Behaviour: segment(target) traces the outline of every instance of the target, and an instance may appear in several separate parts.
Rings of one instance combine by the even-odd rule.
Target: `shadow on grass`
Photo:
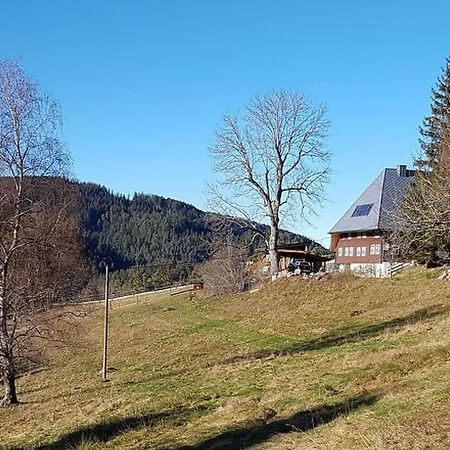
[[[349,399],[342,403],[333,405],[324,405],[308,411],[301,411],[285,419],[260,423],[254,423],[246,427],[242,427],[226,431],[216,436],[190,446],[167,447],[163,450],[206,450],[245,449],[268,440],[276,435],[294,432],[305,432],[332,421],[340,416],[348,414],[362,407],[371,405],[379,400],[379,396],[366,394]]]
[[[183,422],[192,418],[206,414],[210,410],[211,406],[207,404],[193,408],[180,408],[165,412],[155,413],[124,418],[114,418],[110,420],[80,428],[61,437],[55,442],[38,446],[35,450],[51,450],[74,449],[88,443],[105,443],[122,433],[129,431],[147,427],[151,427],[162,421],[168,421],[174,424]],[[19,448],[14,448],[13,450],[19,450]]]
[[[319,350],[362,341],[405,326],[430,319],[444,314],[450,312],[450,306],[438,305],[423,308],[405,316],[368,325],[362,325],[358,328],[349,328],[332,331],[310,340],[294,342],[277,349],[263,349],[244,355],[239,355],[225,360],[224,364],[233,363],[248,360],[262,359],[272,356],[280,356],[309,351]]]
[[[196,370],[206,370],[213,367],[280,356],[291,355],[302,352],[322,350],[340,346],[347,344],[360,342],[398,329],[418,322],[425,321],[435,318],[450,312],[450,306],[440,304],[420,309],[408,315],[401,317],[383,321],[373,324],[362,324],[358,327],[339,329],[324,334],[316,338],[308,340],[292,342],[277,348],[264,348],[246,354],[236,355],[216,363],[209,363],[200,365]],[[152,379],[122,382],[123,385],[136,385],[158,379],[182,375],[191,371],[186,368],[185,369],[173,370],[166,373],[159,373]]]

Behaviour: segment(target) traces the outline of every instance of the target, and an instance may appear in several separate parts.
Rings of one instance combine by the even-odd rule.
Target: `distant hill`
[[[206,238],[209,232],[206,222],[206,214],[194,207],[182,202],[152,195],[136,194],[131,198],[113,193],[103,186],[90,183],[80,183],[81,201],[81,223],[89,260],[97,268],[105,261],[115,269],[125,269],[132,266],[181,261],[203,261],[208,255]]]
[[[135,269],[134,274],[138,279],[131,281],[135,287],[145,285],[149,287],[187,278],[192,272],[196,264],[208,259],[210,252],[210,242],[214,232],[212,225],[218,216],[202,211],[187,203],[154,195],[136,194],[131,197],[113,193],[105,187],[91,183],[79,183],[80,195],[80,211],[82,232],[90,265],[93,269],[98,270],[107,262],[115,271],[123,271],[136,266],[146,266],[137,273]],[[282,240],[287,243],[300,242],[312,243],[311,239],[288,232],[282,232]],[[236,239],[242,239],[246,230],[235,228]]]

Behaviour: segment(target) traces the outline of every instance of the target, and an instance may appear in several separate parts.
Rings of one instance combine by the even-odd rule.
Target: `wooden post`
[[[105,276],[105,296],[104,319],[104,330],[103,353],[103,361],[102,378],[103,382],[107,381],[107,363],[108,341],[108,332],[109,310],[109,270],[108,265],[106,265]]]

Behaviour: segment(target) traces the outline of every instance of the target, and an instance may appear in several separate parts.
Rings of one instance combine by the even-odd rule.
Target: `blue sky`
[[[328,243],[327,232],[356,197],[383,168],[411,162],[418,149],[418,126],[428,111],[430,91],[450,50],[450,2],[442,0],[418,1],[364,1],[210,0],[172,1],[0,0],[0,58],[20,59],[27,71],[61,102],[64,113],[64,138],[73,154],[75,174],[79,180],[99,182],[121,193],[147,192],[183,200],[202,208],[206,207],[205,184],[212,174],[207,148],[224,112],[245,105],[253,95],[275,88],[297,89],[310,97],[314,103],[327,103],[332,124],[328,145],[334,156],[332,181],[327,190],[329,200],[314,221],[316,226],[300,225],[294,230]]]

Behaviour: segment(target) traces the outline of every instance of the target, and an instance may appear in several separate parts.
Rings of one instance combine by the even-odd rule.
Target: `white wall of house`
[[[388,277],[397,272],[411,265],[411,263],[399,262],[386,262],[382,263],[361,263],[341,264],[337,265],[338,271],[343,272],[347,270],[351,270],[355,275],[363,277],[374,277],[381,278]]]

